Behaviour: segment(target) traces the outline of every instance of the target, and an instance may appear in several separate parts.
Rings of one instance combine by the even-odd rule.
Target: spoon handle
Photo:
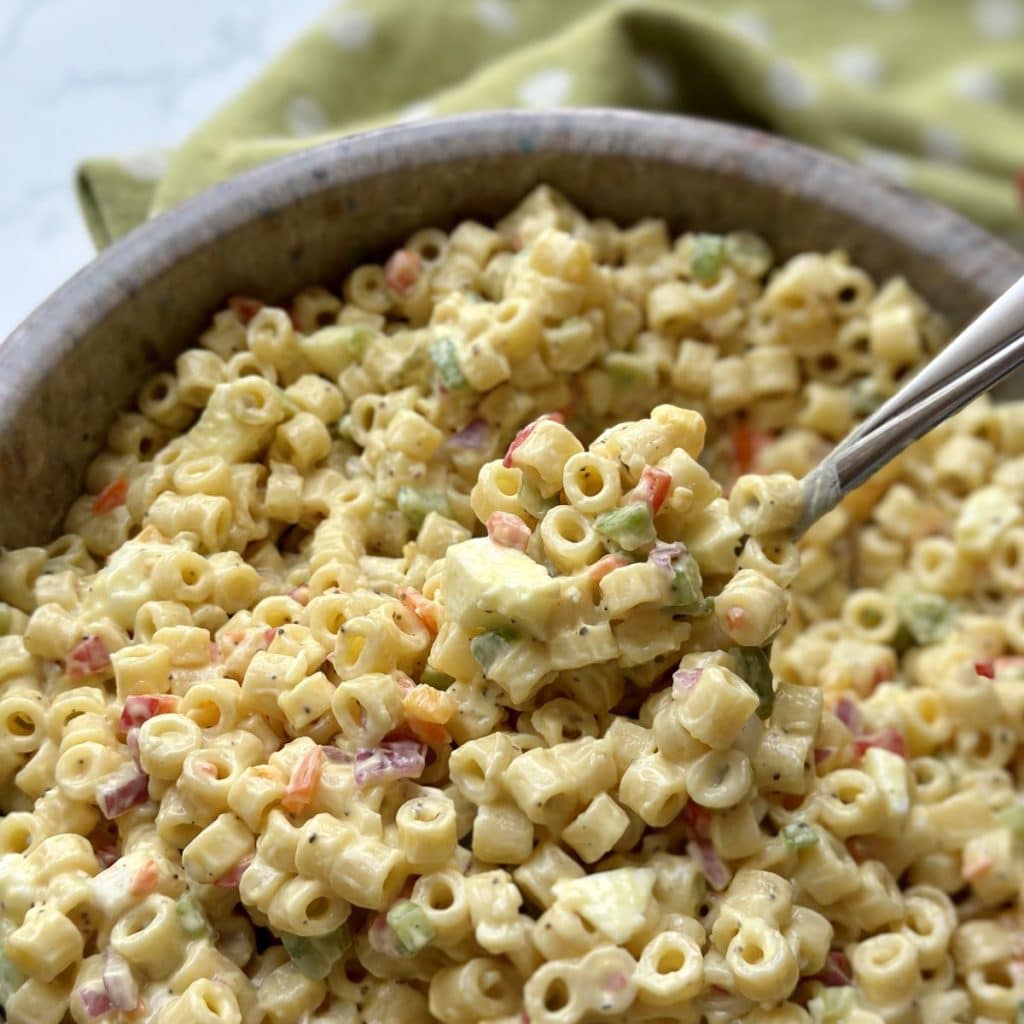
[[[804,511],[796,530],[797,537],[859,485],[909,445],[1024,363],[1024,278],[989,307],[914,378],[870,416],[803,479]]]
[[[865,419],[834,449],[833,454],[872,432],[881,424],[984,360],[1024,328],[1024,277],[1022,277],[982,312],[896,393]]]

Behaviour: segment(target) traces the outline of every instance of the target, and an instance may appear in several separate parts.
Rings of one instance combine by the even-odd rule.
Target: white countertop
[[[90,259],[94,250],[76,206],[73,185],[74,166],[84,157],[99,154],[133,154],[174,145],[243,86],[329,5],[326,0],[53,0],[0,0],[0,264],[0,340],[46,296]]]

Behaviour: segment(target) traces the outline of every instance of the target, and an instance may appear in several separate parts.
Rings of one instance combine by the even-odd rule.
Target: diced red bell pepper
[[[213,882],[215,886],[223,888],[237,888],[240,883],[241,878],[247,868],[254,858],[254,854],[244,857]]]
[[[104,487],[94,499],[91,506],[91,511],[94,516],[98,516],[107,514],[125,503],[128,487],[128,480],[119,477]]]
[[[392,291],[402,296],[409,294],[415,287],[418,282],[422,272],[422,258],[416,251],[401,249],[394,252],[385,265],[385,279],[388,286]]]
[[[319,782],[323,766],[323,751],[318,745],[308,751],[299,761],[293,770],[290,780],[281,801],[282,807],[292,813],[297,813],[307,808],[312,800]]]
[[[552,412],[539,417],[522,428],[513,439],[509,446],[503,459],[503,467],[510,468],[513,464],[513,458],[515,453],[526,441],[541,421],[548,420],[559,423],[565,424],[565,415],[559,412]]]
[[[439,627],[439,610],[437,604],[423,596],[419,591],[411,587],[403,587],[398,589],[396,595],[403,605],[416,616],[419,620],[433,635],[437,634]]]
[[[974,669],[979,676],[991,679],[995,678],[995,664],[993,660],[984,660],[974,662]]]
[[[588,574],[592,580],[596,583],[615,570],[630,564],[626,559],[616,555],[608,554],[601,558],[589,568]]]
[[[228,299],[228,307],[238,318],[243,325],[247,325],[265,305],[261,300],[247,296],[235,295]]]
[[[733,428],[730,436],[732,461],[734,473],[737,477],[752,472],[756,467],[760,453],[772,439],[772,435],[767,432],[756,429],[748,421],[742,421]]]
[[[73,648],[67,658],[67,669],[69,677],[76,680],[88,678],[104,671],[110,667],[111,661],[108,649],[103,639],[95,634],[86,637]]]
[[[640,480],[632,492],[631,500],[645,502],[655,516],[659,513],[671,489],[672,478],[670,473],[665,470],[651,466],[645,466],[641,474]]]
[[[157,715],[175,712],[179,705],[179,698],[173,695],[165,694],[158,695],[129,695],[125,700],[118,724],[120,732],[125,733],[131,728],[141,726],[144,722]]]
[[[130,774],[122,774],[101,782],[96,786],[96,799],[98,807],[105,818],[109,820],[115,819],[129,810],[146,802],[149,798],[148,787],[149,777],[133,768]]]
[[[419,741],[429,746],[444,746],[451,742],[451,735],[443,725],[416,718],[407,718],[406,723],[411,734]]]
[[[527,525],[519,516],[509,513],[498,511],[491,514],[487,521],[486,527],[489,538],[498,545],[525,551],[532,534],[530,529]]]
[[[872,691],[880,685],[893,679],[893,669],[891,665],[884,663],[876,666],[873,672],[871,686]]]
[[[905,736],[899,730],[888,728],[875,733],[861,736],[854,739],[854,748],[857,756],[862,757],[866,750],[872,747],[876,747],[888,750],[904,758],[908,757]]]
[[[159,878],[159,869],[155,861],[149,859],[139,869],[133,877],[129,885],[129,892],[134,896],[146,895],[155,891]]]

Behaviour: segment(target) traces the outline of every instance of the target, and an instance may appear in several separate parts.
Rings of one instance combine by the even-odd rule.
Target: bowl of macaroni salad
[[[852,169],[750,133],[663,118],[589,113],[483,117],[355,139],[347,182],[330,176],[335,147],[248,176],[144,229],[97,264],[109,271],[144,251],[158,262],[136,286],[89,271],[50,302],[55,322],[79,317],[79,331],[54,331],[33,373],[23,358],[46,306],[7,345],[7,365],[27,396],[79,394],[94,423],[49,458],[21,444],[68,424],[54,409],[7,416],[0,575],[0,1003],[13,1024],[152,1022],[159,1024],[580,1024],[584,1022],[854,1024],[1018,1021],[1024,1013],[1024,803],[1019,774],[1024,722],[1024,403],[984,397],[909,449],[793,543],[802,475],[944,344],[952,327],[1021,267],[997,244],[938,208],[867,182],[874,217],[891,214],[890,236],[871,256],[870,231],[826,191]],[[374,205],[408,171],[416,141],[461,139],[469,174],[419,155],[433,183],[480,181],[485,213],[470,192],[449,194],[447,215]],[[721,198],[701,217],[684,190],[646,198],[669,171],[736,188],[736,217]],[[758,216],[766,180],[803,162],[813,171]],[[122,364],[81,368],[81,353],[124,345]],[[479,177],[498,155],[511,168],[501,189]],[[639,178],[607,209],[591,203],[620,189],[624,168]],[[287,211],[309,232],[309,250],[294,247]],[[886,259],[905,250],[924,287]],[[899,213],[933,214],[932,228],[906,228]],[[779,228],[778,210],[802,210],[812,221]],[[813,209],[845,228],[813,235]],[[326,230],[348,216],[355,226],[344,244]],[[258,229],[263,247],[248,261],[237,252]],[[374,209],[385,227],[363,254]]]

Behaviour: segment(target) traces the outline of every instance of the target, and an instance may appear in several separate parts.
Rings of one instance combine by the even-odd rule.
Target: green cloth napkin
[[[251,84],[173,152],[89,159],[78,170],[80,205],[97,247],[105,246],[147,218],[246,168],[331,138],[382,124],[488,108],[598,105],[682,112],[762,127],[835,153],[952,205],[996,232],[1024,244],[1024,0],[350,0],[333,7]]]

